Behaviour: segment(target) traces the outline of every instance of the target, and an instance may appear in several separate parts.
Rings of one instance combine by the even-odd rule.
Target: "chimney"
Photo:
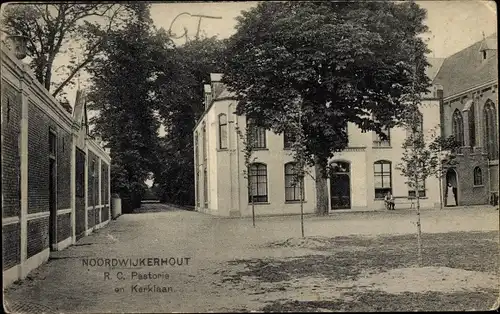
[[[222,78],[222,74],[220,73],[211,73],[210,76],[212,88],[212,95],[213,99],[217,98],[221,93],[224,88],[222,81],[221,83]]]
[[[211,103],[212,101],[212,89],[210,84],[204,84],[204,93],[205,105],[205,109],[207,109]]]
[[[71,114],[72,114],[72,108],[68,100],[66,99],[64,99],[60,101],[61,106],[68,112]]]
[[[443,97],[443,86],[439,84],[435,84],[437,85],[434,85],[434,97],[439,98],[437,99],[442,99]]]

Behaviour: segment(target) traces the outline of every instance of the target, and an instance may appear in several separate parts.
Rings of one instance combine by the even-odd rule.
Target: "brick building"
[[[458,164],[448,170],[444,180],[444,184],[450,183],[456,191],[456,198],[458,205],[475,205],[492,203],[492,200],[498,197],[498,162],[499,158],[498,135],[498,79],[497,34],[495,33],[472,45],[442,60],[437,74],[433,83],[443,85],[443,104],[441,110],[441,119],[442,133],[446,136],[453,135],[462,145],[457,158]]]
[[[2,207],[2,246],[4,286],[24,277],[32,270],[48,260],[50,251],[61,250],[74,243],[81,237],[106,224],[110,217],[110,194],[109,190],[110,174],[110,158],[108,153],[93,139],[88,134],[87,119],[85,103],[82,93],[78,93],[74,111],[56,101],[44,87],[38,82],[29,68],[15,57],[12,52],[2,47],[1,54],[1,181]]]

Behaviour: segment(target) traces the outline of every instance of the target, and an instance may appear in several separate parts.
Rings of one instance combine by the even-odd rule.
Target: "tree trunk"
[[[421,229],[420,208],[420,201],[418,179],[417,175],[415,175],[415,187],[416,197],[417,205],[416,203],[417,219],[417,230],[418,250],[418,261],[419,267],[423,267],[422,243],[421,234]]]
[[[305,237],[304,230],[304,213],[303,209],[304,191],[303,181],[303,177],[302,177],[299,183],[300,185],[300,202],[301,220],[301,233],[303,239]]]
[[[440,176],[439,179],[439,184],[440,200],[440,208],[442,211],[443,207],[443,189],[442,180],[442,176]]]
[[[316,194],[316,203],[317,201],[316,210],[316,215],[328,215],[328,190],[326,174],[323,168],[319,162],[316,162],[315,167],[315,172]]]

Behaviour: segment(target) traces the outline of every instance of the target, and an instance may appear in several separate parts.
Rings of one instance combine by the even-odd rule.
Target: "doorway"
[[[55,250],[57,243],[57,207],[56,200],[57,202],[56,185],[56,160],[50,157],[49,162],[49,245],[51,250]]]
[[[330,170],[329,174],[330,182],[330,192],[331,208],[332,210],[341,209],[350,209],[351,205],[350,198],[351,200],[350,181],[350,164],[347,162],[332,162],[330,165]]]
[[[459,205],[458,184],[458,177],[456,171],[453,169],[448,169],[446,173],[446,189],[444,195],[445,193],[445,206],[449,207],[452,206],[457,206]]]

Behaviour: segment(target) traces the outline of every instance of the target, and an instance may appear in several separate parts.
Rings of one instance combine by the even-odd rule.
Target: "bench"
[[[415,197],[403,196],[393,196],[394,204],[394,208],[395,210],[398,206],[399,205],[410,205],[410,209],[412,209],[415,207],[414,204],[416,198]],[[385,208],[388,210],[389,210],[389,205],[384,199]]]

